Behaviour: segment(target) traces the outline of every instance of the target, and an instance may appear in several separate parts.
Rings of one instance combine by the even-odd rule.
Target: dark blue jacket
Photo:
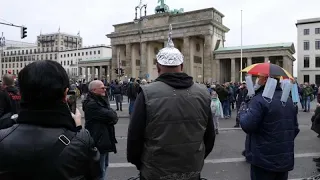
[[[277,172],[286,172],[292,170],[294,166],[294,140],[299,132],[297,117],[297,111],[290,97],[285,105],[283,105],[280,100],[281,99],[282,91],[280,87],[278,87],[275,92],[272,101],[266,101],[262,96],[262,91],[259,91],[250,101],[246,110],[240,110],[240,123],[243,130],[247,133],[246,148],[246,159],[251,164],[270,171]]]

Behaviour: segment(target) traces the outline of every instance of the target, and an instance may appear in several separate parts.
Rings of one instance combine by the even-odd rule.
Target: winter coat
[[[262,96],[262,90],[257,92],[257,94],[252,98],[248,104],[248,108],[240,110],[240,124],[243,130],[247,133],[246,154],[247,161],[251,164],[272,172],[286,172],[292,170],[294,166],[294,140],[299,132],[297,117],[297,110],[290,97],[284,106],[280,101],[282,92],[281,87],[277,87],[271,102],[269,103]]]

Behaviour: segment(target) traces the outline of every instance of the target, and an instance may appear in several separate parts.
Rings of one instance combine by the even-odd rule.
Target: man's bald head
[[[14,84],[14,79],[13,75],[9,74],[5,74],[3,77],[3,82],[1,83],[5,86],[13,86]]]
[[[103,82],[99,80],[95,80],[90,82],[88,87],[89,91],[97,95],[104,96],[105,96],[105,88]]]

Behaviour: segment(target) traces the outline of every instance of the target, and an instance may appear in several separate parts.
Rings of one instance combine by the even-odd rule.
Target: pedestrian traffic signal
[[[117,74],[118,76],[119,72],[118,70],[120,70],[118,68],[113,69],[115,70],[115,74]]]
[[[21,39],[25,39],[23,38],[27,37],[27,28],[25,27],[21,27]]]
[[[124,69],[121,68],[120,70],[121,72],[121,76],[124,76]]]

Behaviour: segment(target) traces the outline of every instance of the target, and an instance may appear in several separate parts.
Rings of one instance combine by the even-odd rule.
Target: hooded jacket
[[[179,176],[188,177],[189,180],[198,179],[204,163],[204,159],[212,150],[214,143],[215,136],[210,107],[210,96],[206,88],[198,84],[193,84],[193,78],[184,73],[166,73],[159,76],[154,83],[149,84],[142,87],[142,92],[138,96],[135,103],[135,110],[132,115],[130,122],[128,133],[127,148],[127,159],[139,169],[141,173],[142,179],[153,180],[175,178]],[[191,152],[195,156],[189,156]]]

